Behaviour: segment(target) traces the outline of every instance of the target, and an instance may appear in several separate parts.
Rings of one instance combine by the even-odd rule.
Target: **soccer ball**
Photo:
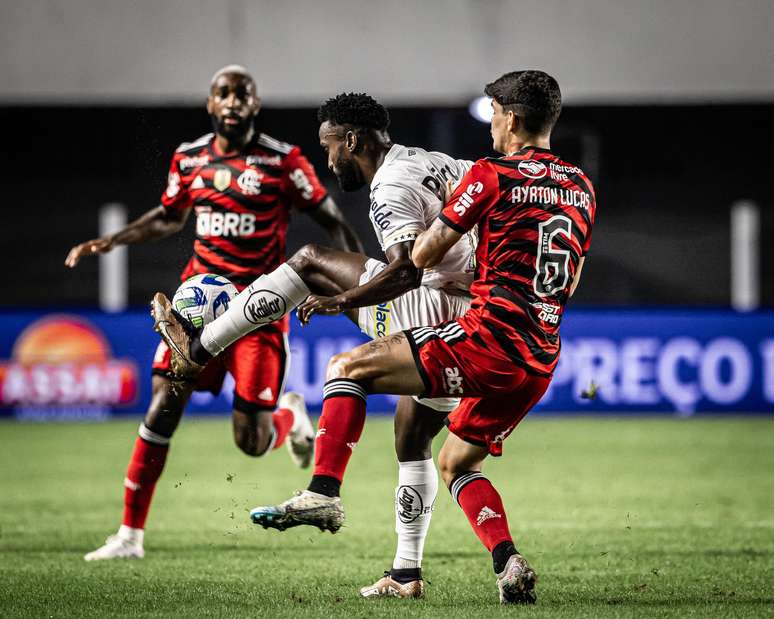
[[[238,293],[236,288],[226,277],[209,273],[196,275],[188,279],[178,288],[173,297],[172,304],[175,311],[185,318],[197,329],[212,321],[224,312],[228,307],[229,303]]]

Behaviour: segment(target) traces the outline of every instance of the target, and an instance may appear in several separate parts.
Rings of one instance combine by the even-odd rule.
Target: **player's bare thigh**
[[[365,264],[369,258],[362,254],[337,250],[316,244],[308,244],[299,249],[286,263],[297,273],[312,292],[319,295],[332,296],[353,288],[359,285],[360,278],[365,269]],[[357,310],[346,311],[346,315],[357,324]]]
[[[357,381],[367,389],[369,393],[387,393],[399,395],[420,395],[424,390],[424,384],[417,368],[406,335],[401,333],[377,339],[362,345],[350,351],[336,355],[329,361],[327,379],[346,378]]]

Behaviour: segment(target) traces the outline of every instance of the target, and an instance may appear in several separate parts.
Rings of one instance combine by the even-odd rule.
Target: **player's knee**
[[[326,379],[329,380],[344,378],[355,380],[353,373],[356,369],[356,361],[353,355],[349,352],[344,352],[333,356],[328,363],[326,375]]]
[[[315,267],[319,260],[322,250],[321,246],[316,244],[311,243],[303,246],[287,261],[288,265],[302,278],[310,273]]]
[[[271,412],[259,412],[248,414],[240,413],[234,417],[233,434],[235,445],[245,454],[252,457],[260,457],[268,451],[272,438]]]
[[[245,454],[252,457],[259,457],[264,455],[268,450],[269,444],[271,441],[271,435],[259,430],[252,434],[244,432],[235,432],[234,437],[235,443],[240,450]]]
[[[368,389],[371,382],[375,375],[374,368],[366,361],[361,358],[353,351],[349,351],[333,356],[329,362],[326,375],[327,380],[339,379],[344,378],[359,382],[364,388]]]

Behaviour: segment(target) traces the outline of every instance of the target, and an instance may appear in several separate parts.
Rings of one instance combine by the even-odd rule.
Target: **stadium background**
[[[774,138],[774,3],[754,0],[524,2],[520,0],[331,1],[77,0],[13,0],[0,5],[0,119],[6,135],[0,154],[3,230],[0,259],[5,266],[0,307],[0,443],[3,447],[0,549],[8,560],[0,578],[0,608],[15,614],[105,614],[115,612],[114,600],[91,590],[94,582],[133,589],[141,573],[87,572],[76,561],[108,531],[120,510],[119,483],[137,422],[149,399],[149,361],[156,342],[145,307],[154,290],[173,291],[192,247],[193,225],[171,239],[128,249],[126,289],[106,304],[100,290],[100,261],[87,258],[73,271],[62,265],[71,245],[98,235],[101,211],[113,204],[131,220],[158,203],[174,147],[211,130],[203,105],[210,77],[222,65],[238,61],[254,72],[263,101],[259,129],[301,146],[374,257],[379,254],[366,214],[367,192],[340,193],[317,143],[316,105],[343,90],[366,91],[390,107],[393,140],[473,159],[491,154],[488,127],[468,109],[486,82],[514,68],[541,68],[558,77],[566,101],[553,149],[586,170],[599,192],[598,218],[584,279],[563,323],[564,351],[554,388],[539,410],[561,418],[526,420],[523,459],[540,471],[509,488],[513,451],[492,467],[510,497],[542,497],[519,512],[529,549],[539,540],[561,577],[546,584],[550,615],[665,612],[670,603],[742,614],[772,608],[771,420],[774,409],[774,235],[770,151]],[[201,612],[188,581],[209,595],[211,613],[230,613],[241,604],[274,604],[271,586],[300,585],[296,572],[284,572],[281,542],[255,538],[222,516],[238,502],[255,500],[255,488],[222,483],[226,471],[242,480],[265,470],[261,497],[284,498],[287,469],[279,456],[255,464],[230,445],[225,419],[182,425],[179,456],[159,488],[156,553],[163,559],[146,567],[160,583],[153,606],[127,594],[123,604],[149,612]],[[343,319],[325,319],[292,331],[293,364],[289,382],[318,410],[325,360],[359,340],[355,329]],[[350,483],[375,505],[390,491],[391,477],[370,485],[391,461],[388,421],[375,421],[371,436]],[[450,584],[484,558],[448,504],[435,520],[469,555],[428,551]],[[236,556],[224,541],[217,556],[195,542],[210,535],[256,550],[279,581],[248,594],[227,575],[251,569],[250,556]],[[276,614],[293,616],[294,605],[328,605],[361,582],[343,571],[348,590],[318,579],[319,591],[288,599]],[[292,218],[288,251],[321,238],[312,223],[300,215]],[[221,415],[231,410],[228,396],[197,396],[190,410]],[[354,524],[341,552],[383,547]],[[591,556],[607,557],[604,585],[579,575]],[[735,299],[735,261],[751,255],[741,301]],[[351,515],[389,530],[390,513],[373,516],[355,501]],[[12,421],[105,420],[114,415],[131,419],[105,424],[17,424]],[[732,211],[741,204],[753,221],[735,241]],[[478,611],[456,599],[439,598],[448,617]],[[642,415],[714,417],[708,421],[642,420]],[[594,402],[580,397],[591,381],[601,386]],[[388,413],[393,401],[379,397],[369,410]],[[63,514],[64,523],[39,521],[39,514]],[[192,489],[207,480],[209,503]],[[483,603],[492,585],[487,579],[476,599]],[[68,473],[67,492],[60,492],[60,470]],[[641,523],[637,547],[626,537]],[[311,564],[323,575],[325,556]],[[594,482],[572,473],[593,471]],[[93,444],[89,459],[76,454]],[[728,569],[718,576],[716,559]],[[585,418],[594,412],[614,419]]]

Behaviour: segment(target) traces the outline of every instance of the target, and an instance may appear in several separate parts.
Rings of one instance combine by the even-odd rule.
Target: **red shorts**
[[[264,327],[256,330],[238,340],[207,364],[195,383],[195,391],[209,391],[216,395],[220,393],[226,372],[232,373],[235,383],[233,408],[248,413],[274,409],[283,390],[289,359],[289,352],[287,334],[275,328]],[[170,376],[170,351],[162,340],[156,351],[153,363],[153,373],[164,376]]]
[[[425,385],[424,397],[461,397],[461,404],[449,414],[447,422],[450,431],[467,442],[484,447],[494,456],[502,455],[502,443],[534,405],[541,399],[551,381],[551,376],[531,372],[510,360],[493,353],[466,333],[456,321],[449,321],[435,327],[419,327],[405,331],[420,375]]]

